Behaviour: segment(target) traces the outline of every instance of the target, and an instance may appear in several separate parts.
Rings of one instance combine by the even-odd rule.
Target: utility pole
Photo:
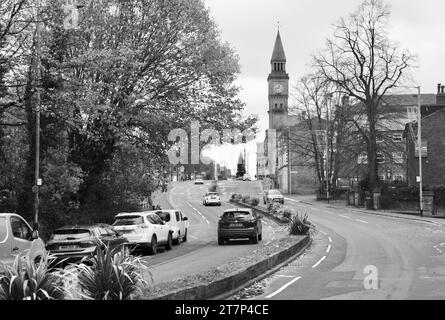
[[[329,188],[329,182],[330,178],[329,169],[329,122],[329,105],[332,100],[332,94],[328,94],[327,96],[326,109],[326,133],[325,131],[326,139],[326,166],[325,164],[326,170],[325,176],[326,178],[326,193],[328,204],[329,202],[330,195]]]
[[[423,189],[422,158],[422,137],[421,116],[421,87],[419,86],[417,87],[418,91],[418,138],[419,160],[419,170],[420,184],[419,188],[420,196],[420,215],[423,216]]]
[[[36,115],[35,140],[35,183],[33,188],[34,194],[34,230],[38,230],[39,212],[39,190],[42,183],[40,176],[40,122],[41,100],[40,92],[39,88],[41,79],[41,49],[40,45],[41,29],[41,22],[40,1],[37,2],[36,25],[35,45],[34,52],[34,67],[33,88],[35,89]]]

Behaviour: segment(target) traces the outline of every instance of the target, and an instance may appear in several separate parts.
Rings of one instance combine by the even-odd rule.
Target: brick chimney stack
[[[439,105],[445,105],[445,85],[442,85],[440,82],[437,86],[436,104]]]

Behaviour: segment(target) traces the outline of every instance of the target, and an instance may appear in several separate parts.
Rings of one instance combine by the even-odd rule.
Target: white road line
[[[357,219],[354,221],[360,222],[365,224],[369,224],[369,222],[363,220]]]
[[[327,248],[326,253],[329,253],[331,249],[331,245],[330,244]]]
[[[187,204],[195,211],[205,220],[208,225],[210,224],[210,223],[204,215],[190,204],[190,203]]]
[[[330,237],[328,238],[330,243],[332,243],[332,238]]]
[[[339,215],[341,217],[349,220],[353,220],[351,218],[344,215]]]
[[[296,276],[286,275],[276,275],[277,277],[286,278],[293,278]]]
[[[300,279],[302,278],[300,277],[296,277],[296,278],[289,282],[285,285],[283,286],[279,289],[271,294],[267,296],[266,295],[266,299],[269,299],[283,291],[288,287]]]
[[[319,266],[326,258],[326,256],[323,256],[316,264],[312,266],[313,269]]]
[[[328,234],[320,230],[320,233],[324,234],[322,235],[326,235]]]
[[[438,251],[438,252],[442,254],[443,252],[441,249],[436,246],[432,247]]]
[[[289,198],[283,198],[286,200],[298,203],[302,203],[301,202],[300,200],[297,200]]]
[[[194,236],[189,235],[189,237],[193,239],[198,240],[198,238]]]
[[[265,246],[269,245],[272,241],[267,241],[269,242],[265,243]]]
[[[441,243],[440,246],[445,246],[445,243]]]

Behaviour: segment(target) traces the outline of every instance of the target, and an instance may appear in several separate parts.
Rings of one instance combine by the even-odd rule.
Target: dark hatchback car
[[[218,245],[224,245],[226,241],[234,239],[248,239],[255,244],[262,240],[262,225],[260,217],[252,212],[252,209],[245,209],[242,208],[238,209],[232,209],[226,210],[220,218],[218,225]]]
[[[58,266],[67,263],[72,263],[79,262],[84,258],[93,257],[96,253],[97,247],[98,245],[103,248],[106,246],[112,249],[120,245],[124,245],[127,241],[126,237],[120,236],[110,225],[99,224],[101,225],[83,226],[67,226],[55,230],[47,244],[46,248],[55,259],[54,264]]]

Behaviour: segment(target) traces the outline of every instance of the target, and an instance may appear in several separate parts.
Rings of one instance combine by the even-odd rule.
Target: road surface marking
[[[436,246],[434,246],[434,250],[435,249],[440,253],[442,254],[443,252],[441,249]]]
[[[283,286],[279,289],[271,294],[267,296],[266,295],[266,299],[269,299],[283,291],[288,287],[300,279],[302,278],[300,277],[296,277],[296,278],[289,282],[285,285]]]
[[[293,278],[296,276],[286,275],[277,275],[277,277],[288,278]]]
[[[349,217],[344,215],[339,215],[341,217],[349,220],[353,220]]]
[[[328,238],[330,243],[332,243],[332,238],[330,237]]]
[[[194,236],[189,235],[188,237],[192,238],[193,239],[198,240],[198,238]]]
[[[319,266],[326,258],[326,256],[323,256],[316,264],[312,266],[313,269]]]
[[[320,230],[320,233],[324,234],[322,235],[326,235],[328,234]]]
[[[265,246],[269,245],[272,241],[268,241],[265,245]]]
[[[205,220],[207,224],[211,224],[209,222],[204,215],[189,203],[187,204],[195,211]]]
[[[445,246],[445,243],[441,243],[440,246]]]
[[[360,222],[366,224],[370,224],[368,222],[363,220],[357,219],[355,220],[358,222]]]
[[[331,245],[330,244],[327,248],[326,253],[329,253],[331,249]]]

